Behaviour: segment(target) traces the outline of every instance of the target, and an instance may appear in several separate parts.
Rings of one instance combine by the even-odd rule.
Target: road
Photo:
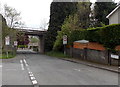
[[[62,60],[57,58],[51,57],[44,55],[35,53],[31,51],[19,51],[16,57],[17,58],[10,59],[6,59],[2,60],[2,84],[5,85],[31,85],[35,84],[40,85],[117,85],[118,83],[118,74],[116,73],[105,70],[99,69],[92,67],[87,66],[82,64],[78,64],[71,62]]]

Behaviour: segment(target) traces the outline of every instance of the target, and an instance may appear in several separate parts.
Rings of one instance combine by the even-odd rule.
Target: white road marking
[[[24,58],[23,60],[24,62],[27,67],[28,67],[28,64]]]
[[[80,72],[82,70],[78,69],[73,69]]]
[[[32,81],[33,85],[37,84],[37,82],[38,81],[34,80]]]
[[[1,68],[4,66],[0,65],[0,69]]]
[[[28,66],[27,62],[26,65],[27,66]]]
[[[38,83],[33,74],[30,70],[29,66],[26,60],[24,58],[23,61],[24,62],[28,72],[28,74],[30,78],[30,80],[31,80],[33,85],[37,85]]]
[[[26,70],[24,68],[23,62],[24,61],[20,60],[21,68],[22,70]]]
[[[23,59],[24,63],[26,64],[27,63],[25,59]]]
[[[31,78],[30,76],[31,80],[35,80],[35,77],[33,75]]]
[[[32,74],[30,74],[30,76],[35,76]]]
[[[31,74],[33,73],[29,71],[28,73]]]

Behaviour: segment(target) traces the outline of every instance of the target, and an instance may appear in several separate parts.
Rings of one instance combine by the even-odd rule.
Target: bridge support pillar
[[[39,44],[39,52],[43,54],[44,52],[44,38],[45,40],[44,36],[43,34],[43,36],[39,36],[40,43]]]

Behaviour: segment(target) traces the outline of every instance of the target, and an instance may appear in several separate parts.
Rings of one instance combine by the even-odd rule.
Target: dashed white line
[[[33,74],[30,70],[29,66],[26,60],[24,58],[23,61],[24,62],[28,72],[28,74],[30,78],[30,80],[31,80],[33,85],[38,85],[38,83]]]
[[[32,81],[33,85],[37,84],[37,82],[38,81],[34,80]]]
[[[35,77],[33,76],[29,77],[32,79],[30,80],[35,80]]]
[[[30,76],[35,76],[32,74],[30,74]]]
[[[24,68],[23,62],[24,61],[20,60],[21,68],[22,70],[26,70]]]
[[[31,74],[33,73],[29,71],[28,73]]]

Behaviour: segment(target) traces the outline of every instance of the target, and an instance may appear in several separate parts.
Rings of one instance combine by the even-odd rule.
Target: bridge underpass
[[[16,29],[20,31],[18,32],[24,32],[26,36],[27,35],[32,36],[37,36],[39,38],[39,42],[38,49],[39,53],[44,53],[45,52],[44,45],[45,39],[45,35],[47,31],[34,30],[26,29]]]

